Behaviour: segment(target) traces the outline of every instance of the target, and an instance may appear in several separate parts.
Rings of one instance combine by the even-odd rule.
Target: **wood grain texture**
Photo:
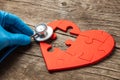
[[[52,73],[52,74],[47,71],[40,49],[38,44],[34,42],[34,39],[31,44],[25,47],[20,47],[16,49],[12,55],[7,58],[1,66],[0,64],[0,80],[120,80],[120,0],[0,0],[0,9],[3,10],[13,13],[17,15],[23,19],[32,29],[34,25],[35,25],[42,22],[47,23],[57,19],[67,19],[72,21],[76,23],[79,27],[81,31],[96,29],[97,30],[98,29],[106,31],[110,33],[114,38],[116,42],[116,45],[114,50],[111,55],[102,61],[94,65],[89,66],[72,70],[65,71]],[[74,39],[76,38],[72,36],[68,33],[64,33],[60,31],[56,31],[57,35],[59,39],[50,43],[55,47],[59,47],[64,50],[66,47],[64,43],[65,40],[69,38]]]

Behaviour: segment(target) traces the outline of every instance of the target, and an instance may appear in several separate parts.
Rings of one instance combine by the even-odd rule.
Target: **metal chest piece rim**
[[[33,36],[34,40],[38,42],[42,41],[46,41],[47,40],[51,37],[53,33],[53,29],[49,26],[48,26],[45,24],[39,24],[35,26],[34,35]]]

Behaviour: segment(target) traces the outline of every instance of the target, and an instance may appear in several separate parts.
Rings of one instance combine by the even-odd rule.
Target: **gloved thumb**
[[[10,37],[9,42],[10,40],[10,46],[17,45],[23,46],[26,45],[30,44],[31,40],[32,39],[28,36],[23,34],[12,34]]]

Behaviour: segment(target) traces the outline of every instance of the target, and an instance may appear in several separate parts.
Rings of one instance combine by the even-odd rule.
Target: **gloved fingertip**
[[[28,36],[32,36],[34,33],[32,29],[31,28],[28,32]]]
[[[30,44],[31,40],[32,39],[28,36],[23,34],[16,34],[12,35],[12,36],[10,40],[10,45],[21,45],[22,46]]]
[[[31,38],[28,36],[24,36],[24,39],[22,39],[23,42],[19,45],[24,45],[22,46],[27,45],[31,43]]]

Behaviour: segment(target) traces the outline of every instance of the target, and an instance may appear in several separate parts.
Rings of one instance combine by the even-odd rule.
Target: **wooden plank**
[[[90,66],[73,70],[58,72],[56,72],[52,74],[48,73],[47,68],[46,70],[45,64],[43,58],[39,49],[39,45],[33,41],[32,42],[31,44],[26,47],[20,47],[15,51],[13,55],[10,56],[0,68],[0,80],[88,80],[86,79],[93,80],[119,80],[120,78],[120,49],[120,5],[120,1],[118,0],[76,0],[72,1],[68,0],[22,0],[3,0],[5,1],[0,1],[0,9],[13,13],[21,17],[32,29],[34,25],[35,25],[41,22],[47,23],[57,19],[67,19],[72,21],[76,23],[82,31],[95,29],[98,30],[98,29],[106,31],[110,33],[115,38],[116,44],[115,49],[110,56],[105,59],[97,64]],[[69,38],[74,40],[75,38],[68,33],[64,33],[60,31],[57,31],[58,40],[52,42],[53,47],[58,47],[64,50],[67,48],[63,42]]]

